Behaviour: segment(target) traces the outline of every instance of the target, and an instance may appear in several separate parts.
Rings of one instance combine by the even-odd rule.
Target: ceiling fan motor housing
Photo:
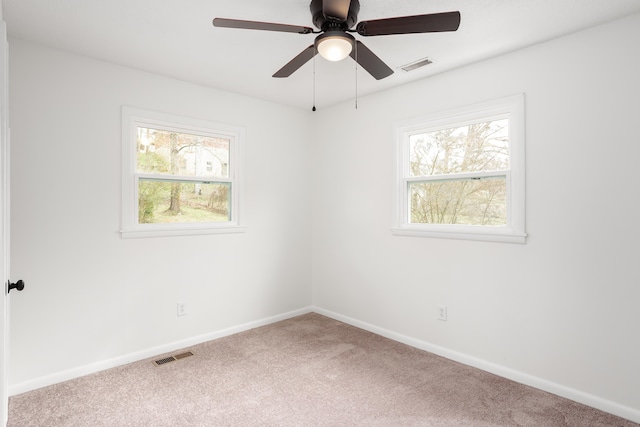
[[[311,0],[310,9],[312,16],[312,21],[315,26],[322,31],[326,31],[334,29],[346,30],[351,28],[357,23],[357,16],[360,9],[359,0],[351,0],[346,20],[344,22],[341,18],[328,17],[323,14],[323,0]]]

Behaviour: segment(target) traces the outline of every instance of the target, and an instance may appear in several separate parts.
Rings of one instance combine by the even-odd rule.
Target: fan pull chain
[[[356,41],[355,44],[355,94],[355,108],[357,111],[358,107],[358,46]]]
[[[316,110],[315,102],[316,100],[316,55],[314,55],[313,58],[313,104],[312,111],[315,112]]]

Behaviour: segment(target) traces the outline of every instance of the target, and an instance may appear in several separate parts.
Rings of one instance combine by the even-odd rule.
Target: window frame
[[[432,114],[394,124],[395,144],[395,174],[393,224],[391,230],[393,235],[488,241],[522,244],[526,242],[525,221],[525,106],[524,93]],[[409,136],[421,133],[427,133],[445,129],[493,120],[500,118],[509,118],[509,169],[502,171],[487,171],[433,176],[426,180],[422,177],[411,177],[409,172]],[[451,224],[425,224],[411,223],[409,219],[410,200],[408,194],[409,182],[418,182],[467,179],[492,176],[505,176],[507,190],[507,224],[502,226],[463,225]]]
[[[123,105],[122,110],[122,222],[120,231],[122,238],[130,238],[238,233],[244,232],[245,228],[241,222],[244,202],[243,157],[244,133],[243,128],[192,118],[131,107]],[[142,127],[229,139],[229,178],[214,177],[188,177],[177,174],[174,180],[168,175],[141,173],[137,172],[137,149],[136,132],[138,127]],[[141,179],[148,179],[175,182],[193,181],[204,183],[227,183],[231,185],[230,198],[230,220],[221,222],[163,223],[139,224],[138,219],[138,184]]]

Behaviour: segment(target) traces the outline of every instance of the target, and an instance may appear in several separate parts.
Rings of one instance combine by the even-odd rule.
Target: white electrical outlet
[[[178,302],[177,305],[177,316],[185,316],[187,313],[187,308],[186,303],[182,302]]]
[[[439,320],[443,321],[447,321],[447,307],[445,306],[439,306],[438,317]]]

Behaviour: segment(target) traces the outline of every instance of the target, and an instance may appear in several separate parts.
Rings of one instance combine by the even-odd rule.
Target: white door
[[[0,425],[6,426],[8,415],[8,366],[7,362],[8,322],[7,316],[8,310],[8,292],[9,240],[9,162],[8,158],[9,152],[8,129],[7,118],[8,120],[7,50],[6,27],[4,21],[0,20],[0,278],[3,282],[3,290],[0,305]]]

